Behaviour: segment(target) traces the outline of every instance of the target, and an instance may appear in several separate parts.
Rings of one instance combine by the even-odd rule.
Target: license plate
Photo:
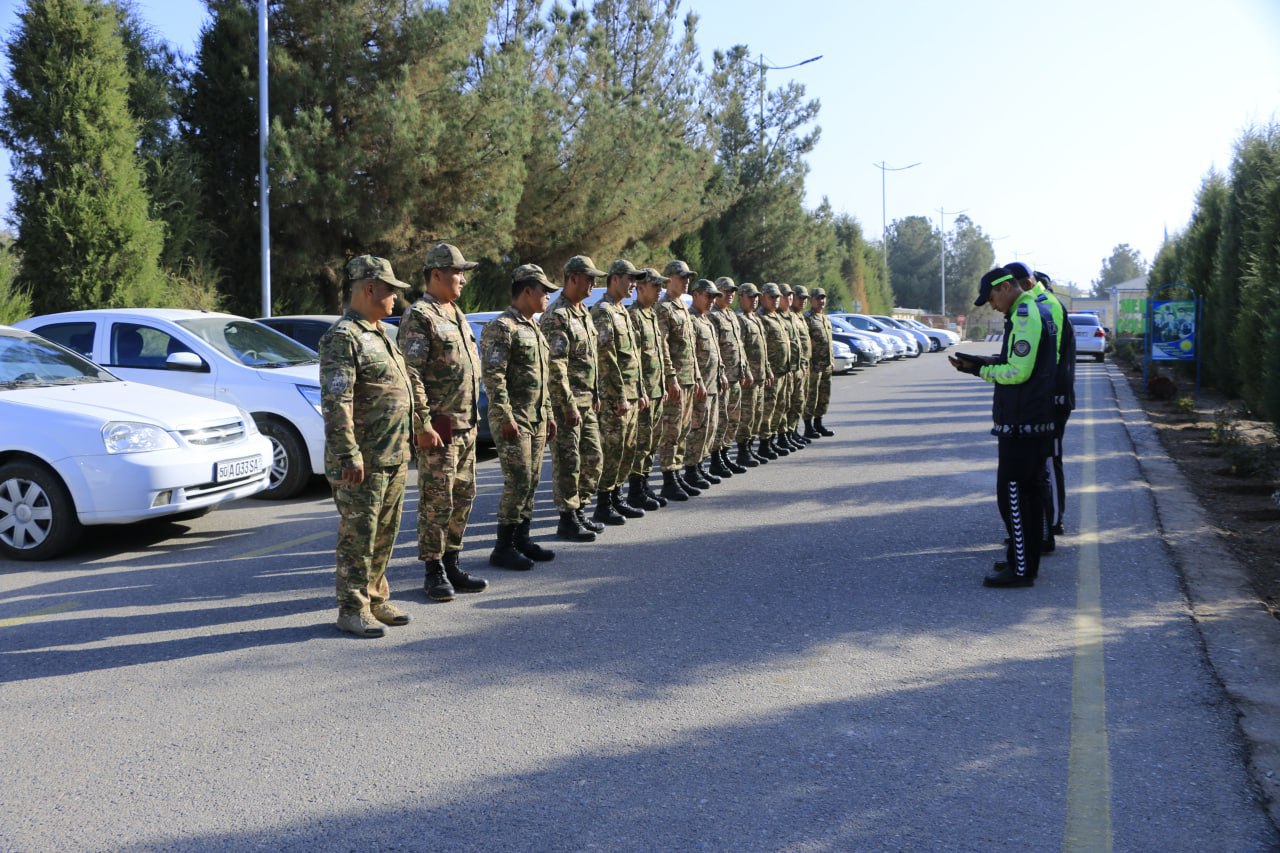
[[[238,479],[259,473],[263,470],[262,456],[252,456],[215,463],[215,482],[221,483],[230,480]]]

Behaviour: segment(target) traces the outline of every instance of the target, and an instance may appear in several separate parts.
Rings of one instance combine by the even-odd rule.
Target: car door
[[[120,378],[193,394],[217,400],[215,362],[203,342],[178,330],[140,319],[114,320],[109,323],[105,343],[106,366]],[[193,355],[199,360],[199,365],[171,363],[170,357],[178,353]]]

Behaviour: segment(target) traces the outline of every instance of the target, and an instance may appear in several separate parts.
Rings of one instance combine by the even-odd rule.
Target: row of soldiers
[[[831,330],[822,289],[701,279],[681,260],[670,261],[662,273],[617,259],[605,273],[583,254],[565,263],[563,289],[534,264],[513,271],[510,307],[485,327],[478,347],[457,301],[474,266],[456,247],[442,242],[425,259],[426,293],[403,313],[396,345],[381,324],[408,289],[384,259],[364,255],[346,264],[351,307],[320,341],[322,407],[326,428],[326,470],[340,515],[337,560],[338,628],[360,636],[382,636],[385,625],[407,625],[410,615],[391,602],[385,576],[402,509],[409,448],[415,453],[419,479],[418,554],[425,566],[424,593],[437,602],[486,589],[487,582],[460,569],[459,558],[475,494],[475,453],[481,376],[489,395],[488,418],[505,480],[491,565],[523,570],[555,554],[531,540],[530,531],[543,451],[551,444],[559,538],[589,543],[611,525],[620,525],[674,501],[685,501],[725,478],[788,455],[831,431],[824,426],[832,368]],[[605,280],[605,296],[590,310],[583,304],[600,278]],[[659,493],[648,484],[655,459],[664,479]]]

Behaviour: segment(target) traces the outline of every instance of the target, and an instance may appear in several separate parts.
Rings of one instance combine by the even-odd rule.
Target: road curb
[[[1168,455],[1122,372],[1112,364],[1106,367],[1117,401],[1118,411],[1134,448],[1139,468],[1150,487],[1160,531],[1181,576],[1209,661],[1238,711],[1239,724],[1246,741],[1247,761],[1267,801],[1266,807],[1274,825],[1280,830],[1280,655],[1280,622],[1267,611],[1251,586],[1247,574],[1223,542],[1177,465]]]

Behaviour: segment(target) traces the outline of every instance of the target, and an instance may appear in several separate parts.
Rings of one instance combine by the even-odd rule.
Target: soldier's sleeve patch
[[[349,387],[349,380],[344,372],[340,371],[333,374],[328,385],[328,390],[331,395],[342,395]]]
[[[601,345],[608,345],[612,342],[613,332],[610,325],[601,325],[598,329],[598,340]]]
[[[426,343],[424,338],[419,334],[411,334],[404,336],[405,340],[401,341],[403,345],[402,350],[406,357],[412,358],[416,358],[422,355],[426,350]]]
[[[507,350],[505,345],[494,343],[490,345],[487,357],[487,362],[489,366],[494,367],[502,366],[507,360]]]
[[[569,343],[568,335],[563,331],[557,329],[549,332],[547,335],[550,354],[554,357],[562,357],[567,354]]]
[[[1030,353],[1031,347],[1029,342],[1025,340],[1017,340],[1013,345],[1012,350],[1015,355],[1021,357],[1025,357]]]
[[[1029,307],[1027,303],[1023,302],[1018,307],[1016,312],[1017,316],[1022,317],[1027,317],[1029,314]]]

